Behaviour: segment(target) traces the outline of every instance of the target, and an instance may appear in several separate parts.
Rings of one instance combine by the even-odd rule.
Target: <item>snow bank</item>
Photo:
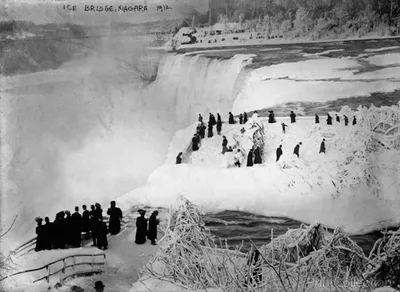
[[[372,195],[372,188],[363,183],[349,184],[349,188],[342,188],[338,197],[337,188],[341,170],[346,169],[353,175],[358,175],[359,171],[364,171],[364,165],[355,163],[345,166],[353,151],[361,146],[352,138],[361,135],[359,127],[347,127],[335,124],[332,128],[324,124],[313,126],[313,118],[299,120],[297,124],[289,124],[286,135],[282,134],[280,124],[281,119],[275,124],[266,124],[266,153],[265,166],[248,168],[223,168],[215,162],[224,156],[220,152],[220,136],[205,140],[207,147],[201,146],[192,159],[192,164],[170,165],[166,164],[154,172],[146,185],[119,198],[117,203],[128,207],[134,203],[167,206],[176,201],[177,195],[182,194],[206,211],[213,212],[225,210],[239,210],[267,216],[285,216],[305,222],[319,221],[324,224],[331,227],[343,225],[346,231],[352,233],[364,233],[375,229],[400,223],[400,194],[397,185],[400,177],[399,170],[393,169],[393,165],[400,164],[400,153],[396,150],[375,153],[369,157],[376,167],[375,171],[381,182],[380,196]],[[240,125],[224,125],[222,134],[230,138],[239,130]],[[317,154],[322,137],[326,138],[327,155]],[[283,155],[278,163],[275,163],[275,150],[279,144],[283,145]],[[292,155],[294,147],[299,141],[303,143],[300,149],[300,160]],[[219,151],[210,152],[213,147]],[[320,121],[324,123],[322,116]]]
[[[366,49],[363,51],[370,52],[379,52],[387,50],[391,50],[400,48],[400,46],[393,46],[391,47],[387,47],[375,49]]]
[[[341,52],[345,50],[343,49],[334,49],[332,50],[328,50],[321,52],[312,54],[304,53],[306,54],[302,54],[307,57],[316,56],[320,56],[328,54],[335,52]]]

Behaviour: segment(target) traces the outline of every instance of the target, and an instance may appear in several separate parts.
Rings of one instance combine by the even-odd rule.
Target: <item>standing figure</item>
[[[353,118],[352,125],[356,125],[357,123],[356,116],[353,116]]]
[[[288,125],[286,125],[286,124],[282,122],[281,125],[282,125],[282,129],[283,133],[286,133],[286,127],[288,127]]]
[[[299,149],[301,144],[302,146],[302,142],[301,142],[297,144],[294,149],[294,154],[297,155],[298,159],[299,157]]]
[[[235,122],[234,121],[234,117],[232,113],[230,111],[229,113],[229,119],[228,123],[230,124],[234,124]]]
[[[329,114],[328,112],[327,117],[327,125],[332,125],[332,118]]]
[[[215,117],[211,112],[211,119],[212,125],[216,125],[217,122],[216,121]]]
[[[206,127],[204,123],[201,123],[200,128],[200,135],[201,139],[204,139],[205,137],[205,133]]]
[[[95,292],[103,292],[105,287],[105,285],[101,282],[103,281],[96,281],[95,284],[95,288],[94,286]]]
[[[248,154],[247,163],[247,167],[252,167],[254,163],[253,162],[253,149],[250,149],[250,150]]]
[[[336,122],[340,123],[340,117],[336,114],[335,113],[336,118]]]
[[[325,139],[324,137],[320,145],[320,149],[319,154],[321,153],[325,153],[326,148],[325,147]]]
[[[50,222],[49,218],[47,217],[45,217],[45,223],[44,228],[45,240],[45,244],[44,248],[48,250],[55,248],[55,244],[54,239],[55,241],[54,230],[54,224]]]
[[[201,124],[203,120],[203,118],[201,114],[200,113],[199,116],[198,120]]]
[[[147,219],[144,217],[146,212],[145,210],[140,209],[138,211],[141,216],[136,219],[136,227],[137,227],[135,239],[135,243],[138,244],[143,244],[146,242],[147,228]]]
[[[345,114],[344,117],[345,126],[348,126],[349,120],[347,116]]]
[[[82,217],[82,230],[85,234],[86,239],[90,238],[90,229],[91,224],[90,213],[87,209],[86,205],[83,205],[82,207],[84,211],[83,210]]]
[[[244,112],[243,117],[243,122],[245,125],[248,120],[247,114],[248,113]]]
[[[181,151],[176,158],[176,164],[181,164],[182,162],[182,157],[183,153]]]
[[[199,148],[199,144],[198,146],[199,141],[196,135],[194,135],[192,139],[192,149],[193,151],[197,151]]]
[[[115,201],[111,201],[110,203],[110,207],[107,211],[107,213],[110,217],[109,222],[109,228],[110,234],[114,235],[119,233],[121,228],[121,221],[123,216],[120,208],[116,207],[116,203]]]
[[[278,145],[280,146],[276,149],[276,155],[277,157],[276,162],[278,162],[283,153],[282,149],[282,145]]]
[[[91,216],[91,231],[93,243],[92,246],[97,246],[97,240],[98,226],[96,216],[97,218],[95,207],[94,205],[91,205],[90,218]]]
[[[290,114],[291,123],[295,123],[296,121],[296,115],[292,110]]]
[[[72,245],[75,247],[79,247],[81,246],[81,242],[82,222],[82,217],[79,212],[79,207],[77,206],[75,208],[75,212],[72,214],[71,218],[72,238]]]
[[[276,123],[276,119],[275,118],[274,113],[271,109],[269,112],[269,116],[268,123]]]
[[[319,124],[319,118],[318,114],[315,114],[315,124]]]
[[[221,122],[222,124],[222,121],[221,117],[219,113],[217,113],[217,122]]]
[[[239,123],[242,124],[243,124],[243,116],[241,113],[239,116]]]
[[[226,154],[224,153],[227,152],[228,148],[227,150],[227,146],[228,142],[226,136],[223,136],[222,149],[222,154]]]
[[[42,224],[43,219],[39,217],[38,217],[34,219],[37,222],[36,233],[37,234],[35,251],[37,252],[43,250],[44,250],[45,240],[44,227]]]
[[[262,162],[262,160],[260,152],[260,148],[258,146],[254,151],[254,164],[261,164]]]
[[[152,245],[156,245],[157,233],[157,227],[159,224],[159,219],[157,219],[158,211],[154,211],[151,215],[149,219],[149,223],[147,237],[151,242]]]
[[[209,121],[208,128],[208,138],[214,137],[213,136],[213,124],[210,122]]]
[[[71,219],[71,214],[69,210],[65,210],[64,213],[65,213],[64,224],[64,231],[65,243],[69,245],[73,245],[73,235],[74,237],[73,230],[73,223]]]
[[[222,125],[222,121],[220,120],[218,120],[216,126],[217,130],[217,134],[220,135],[221,135]]]
[[[108,244],[107,243],[107,226],[104,226],[103,217],[103,211],[100,204],[96,202],[95,206],[96,206],[95,212],[96,216],[95,215],[97,232],[96,231],[97,236],[96,241],[97,239],[97,247],[100,249],[104,248],[106,249]]]
[[[108,242],[107,235],[108,231],[106,222],[105,222],[102,221],[100,227],[100,233],[101,231],[99,239],[98,248],[105,250],[108,249]]]
[[[54,223],[54,230],[55,244],[55,248],[58,249],[64,249],[65,247],[64,227],[64,213],[65,212],[61,211],[57,213],[56,216]]]

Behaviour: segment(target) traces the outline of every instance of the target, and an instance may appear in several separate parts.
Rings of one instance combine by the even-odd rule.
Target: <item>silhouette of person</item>
[[[89,210],[88,212],[87,207],[86,205],[82,205],[82,209],[84,210],[82,214],[82,230],[85,234],[86,239],[90,238],[90,230],[91,222],[90,215],[91,217]]]
[[[356,116],[353,116],[353,118],[352,125],[356,125],[357,123]]]
[[[283,133],[286,133],[286,127],[288,127],[288,125],[286,125],[286,124],[282,122],[281,124]]]
[[[208,138],[214,137],[213,136],[213,124],[210,122],[209,121],[208,128]]]
[[[37,222],[36,233],[37,234],[35,251],[37,252],[43,250],[44,250],[45,244],[45,238],[44,227],[42,224],[43,219],[39,217],[38,217],[34,220]]]
[[[227,152],[228,149],[227,148],[228,142],[226,136],[223,136],[222,149],[222,154],[226,154],[224,153]]]
[[[193,151],[197,151],[199,148],[199,144],[198,146],[199,140],[198,138],[195,134],[192,139],[192,149]]]
[[[340,117],[336,114],[335,113],[336,118],[336,122],[340,123]]]
[[[323,139],[321,143],[320,148],[319,155],[321,153],[325,153],[326,149],[325,146],[325,139]]]
[[[319,118],[318,114],[315,114],[315,123],[318,124],[319,124]]]
[[[143,244],[146,242],[147,228],[147,219],[144,217],[146,212],[145,210],[140,209],[138,211],[141,216],[136,219],[136,227],[137,227],[135,239],[135,243],[138,244]]]
[[[91,231],[93,243],[92,246],[97,246],[97,239],[98,227],[97,216],[95,208],[95,205],[91,205],[91,209],[90,213],[91,219]]]
[[[235,122],[234,121],[234,117],[232,113],[230,111],[229,113],[229,119],[228,123],[230,124],[234,124]]]
[[[327,125],[332,125],[332,118],[329,114],[328,112],[327,117]]]
[[[245,125],[248,120],[247,114],[248,113],[244,112],[243,118],[243,122]]]
[[[200,113],[199,116],[198,120],[201,124],[203,120],[203,118],[201,114]]]
[[[242,124],[243,124],[243,116],[241,113],[239,116],[239,123]]]
[[[156,245],[157,233],[157,227],[159,224],[159,219],[157,219],[158,211],[154,211],[150,217],[149,220],[149,224],[147,238],[150,240],[152,245]]]
[[[222,121],[220,120],[218,120],[216,126],[217,130],[217,134],[220,135],[221,135],[222,125]]]
[[[176,158],[176,164],[181,164],[182,162],[182,157],[183,153],[181,151]]]
[[[259,147],[255,147],[257,148],[254,151],[254,164],[261,164],[262,162],[262,160],[260,152],[260,148]]]
[[[221,117],[219,113],[217,113],[217,122],[221,122],[222,124],[222,121]]]
[[[119,233],[121,228],[121,221],[123,216],[120,208],[116,207],[116,203],[115,201],[111,201],[110,203],[110,207],[107,211],[107,213],[110,217],[109,222],[109,230],[110,234],[114,235]]]
[[[301,142],[297,144],[294,149],[294,154],[297,155],[298,159],[299,157],[299,149],[301,144],[302,146],[302,142]]]
[[[290,115],[291,123],[295,123],[296,121],[296,115],[292,110]]]
[[[44,226],[45,243],[44,248],[48,250],[55,248],[55,242],[54,227],[54,223],[52,223],[50,222],[49,217],[45,217],[45,222],[46,224]]]
[[[101,282],[103,281],[96,281],[95,284],[95,288],[94,286],[95,292],[103,292],[105,287],[105,285]]]
[[[250,149],[249,153],[248,154],[247,163],[247,167],[252,167],[253,165],[253,149]]]
[[[268,123],[276,123],[275,116],[274,117],[274,113],[271,109],[269,112],[269,116]]]
[[[72,245],[75,247],[80,247],[81,245],[81,241],[82,221],[82,217],[79,212],[79,207],[77,206],[75,208],[75,212],[72,214],[71,219],[71,224],[72,232],[71,230],[72,238]]]
[[[280,146],[276,149],[276,155],[277,157],[276,162],[279,161],[280,158],[283,153],[282,149],[282,145],[278,145]]]
[[[348,126],[349,120],[347,116],[345,114],[344,117],[345,126]]]

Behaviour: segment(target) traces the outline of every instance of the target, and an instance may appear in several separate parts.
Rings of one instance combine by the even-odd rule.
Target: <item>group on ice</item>
[[[196,151],[200,149],[201,142],[205,137],[205,133],[206,127],[201,114],[200,113],[198,119],[199,123],[196,129],[196,132],[192,139],[191,150]],[[208,123],[208,132],[207,137],[209,138],[213,137],[213,126],[216,125],[217,131],[217,135],[221,135],[222,127],[222,122],[220,114],[217,112],[217,120],[212,113],[210,113]],[[262,155],[259,147],[254,147],[249,150],[247,155],[246,166],[250,167],[254,165],[262,163]],[[233,166],[241,167],[245,158],[246,153],[243,149],[237,148],[233,156]],[[222,154],[229,152],[234,152],[233,146],[228,146],[229,143],[227,137],[223,135],[222,148]],[[246,112],[245,112],[238,115],[239,124],[246,124],[248,121],[248,117]],[[275,114],[273,110],[269,110],[268,119],[268,123],[276,123]],[[300,158],[300,147],[302,143],[301,141],[294,147],[293,154]],[[276,161],[278,161],[283,154],[282,144],[276,150]],[[319,154],[327,152],[326,151],[325,139],[323,138],[320,145]],[[292,110],[289,115],[291,124],[296,123],[296,119],[297,115]],[[229,113],[228,124],[234,124],[236,123],[234,115],[230,112]],[[176,164],[181,164],[183,160],[183,152],[180,152],[176,158]],[[281,122],[282,131],[285,135],[286,130],[289,126],[283,122]],[[332,117],[328,112],[327,117],[327,125],[332,125]],[[344,114],[344,125],[348,126],[349,122],[349,118]],[[315,114],[315,123],[320,124],[320,118],[318,114]],[[357,120],[355,116],[353,116],[352,126],[357,124]],[[340,118],[336,113],[336,122],[340,124]],[[258,116],[257,110],[252,114]]]
[[[36,232],[37,235],[35,251],[58,249],[64,249],[68,247],[72,247],[76,248],[81,247],[82,241],[82,233],[84,233],[83,239],[89,239],[91,236],[94,244],[92,245],[104,250],[108,248],[108,243],[107,236],[108,232],[113,235],[118,234],[121,229],[122,212],[120,208],[116,207],[115,201],[111,201],[110,206],[106,213],[110,216],[108,226],[103,220],[103,211],[100,204],[91,205],[91,211],[87,210],[86,204],[82,206],[83,211],[82,216],[79,212],[79,207],[75,206],[75,212],[71,215],[69,210],[57,212],[54,222],[50,222],[49,218],[45,217],[45,224],[43,225],[43,219],[39,217],[35,219],[37,223]]]
[[[146,237],[150,240],[152,245],[156,245],[157,235],[157,227],[159,224],[159,219],[157,219],[158,214],[157,210],[153,212],[152,213],[149,219],[145,218],[145,215],[146,211],[142,209],[139,209],[138,212],[141,216],[136,219],[136,225],[137,229],[136,230],[135,243],[138,244],[144,244],[146,241]]]

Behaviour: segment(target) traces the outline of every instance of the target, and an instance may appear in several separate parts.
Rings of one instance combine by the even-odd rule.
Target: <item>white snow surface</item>
[[[265,124],[267,151],[265,165],[248,168],[226,168],[231,157],[221,154],[222,135],[204,139],[199,150],[191,155],[191,164],[174,165],[172,159],[179,148],[179,141],[183,141],[181,135],[171,143],[171,158],[151,175],[146,185],[118,198],[117,204],[128,207],[138,203],[152,205],[156,204],[167,207],[181,194],[208,212],[215,212],[225,210],[241,210],[267,216],[285,216],[309,223],[317,221],[331,227],[342,225],[348,233],[363,233],[387,226],[400,224],[400,193],[397,185],[400,177],[400,173],[378,168],[380,178],[384,182],[379,198],[373,195],[367,185],[359,185],[355,188],[344,190],[341,196],[335,197],[335,188],[332,182],[337,176],[339,166],[357,145],[351,137],[357,133],[358,127],[346,127],[342,125],[326,126],[321,116],[322,124],[313,125],[313,117],[300,119],[295,125],[284,119],[279,119],[277,124]],[[383,153],[377,153],[373,160],[389,166],[400,162],[400,153],[394,149]],[[224,125],[222,134],[228,137],[228,145],[232,145],[232,137],[243,125]],[[327,155],[317,153],[323,136],[327,139]],[[275,164],[275,149],[282,143],[284,153],[279,162]],[[294,147],[299,141],[303,143],[300,149],[300,159],[292,155]],[[281,133],[280,121],[285,121],[289,126],[286,134]],[[187,131],[189,141],[193,127]],[[363,171],[356,168],[352,171]]]

